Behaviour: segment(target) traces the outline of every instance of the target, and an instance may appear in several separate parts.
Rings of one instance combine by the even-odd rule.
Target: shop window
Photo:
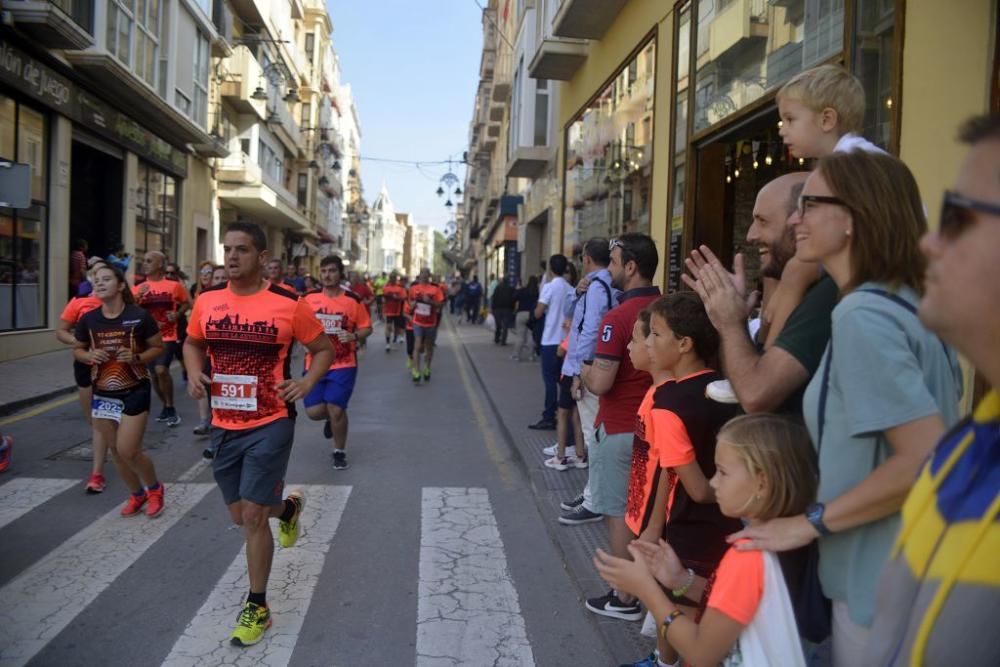
[[[696,85],[694,129],[698,131],[714,125],[758,100],[799,72],[819,64],[843,50],[844,0],[698,0]],[[882,3],[892,0],[877,0]]]
[[[855,23],[854,28],[852,68],[854,75],[860,80],[865,91],[866,103],[863,135],[887,150],[892,148],[894,143],[893,123],[894,119],[893,104],[899,101],[893,99],[895,76],[895,21],[894,0],[857,0],[854,7]]]
[[[623,65],[612,80],[566,129],[567,158],[564,179],[566,233],[563,244],[568,247],[596,236],[612,237],[628,232],[650,233],[649,196],[651,188],[654,101],[653,88],[655,77],[655,38],[638,49],[635,56]]]
[[[136,219],[135,232],[136,244],[135,255],[141,257],[146,251],[157,250],[162,252],[172,259],[176,259],[176,254],[178,233],[179,189],[177,179],[143,162],[139,162],[136,192]]]
[[[0,208],[0,331],[40,328],[46,326],[45,295],[47,285],[46,262],[48,146],[48,123],[43,114],[4,96],[0,96],[0,159],[26,164],[30,165],[31,205],[25,209]]]

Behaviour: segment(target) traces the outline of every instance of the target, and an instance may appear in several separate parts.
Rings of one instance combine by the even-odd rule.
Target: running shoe
[[[346,452],[342,450],[334,450],[333,455],[333,470],[345,470],[350,467],[346,456]]]
[[[230,645],[241,647],[251,646],[259,642],[263,637],[264,633],[272,624],[269,608],[247,601],[239,614],[237,626],[231,636]]]
[[[12,457],[13,441],[13,436],[3,436],[0,440],[0,472],[6,471],[10,466]]]
[[[656,652],[653,652],[644,658],[638,661],[631,663],[623,663],[618,667],[658,667],[659,664]]]
[[[86,493],[91,494],[98,494],[103,492],[106,487],[105,477],[99,473],[92,473],[90,476],[85,488]]]
[[[564,501],[560,503],[560,508],[565,511],[571,511],[582,505],[584,501],[584,496],[585,495],[581,494],[573,499],[568,501]]]
[[[215,455],[215,451],[214,447],[210,445],[210,446],[205,448],[202,453],[203,458],[209,460],[214,459]]]
[[[164,423],[169,427],[175,427],[181,423],[181,417],[177,413],[175,408],[171,408],[168,416]]]
[[[423,378],[425,382],[430,380],[431,378],[431,371],[429,367],[424,369],[423,374]]]
[[[157,417],[155,421],[161,423],[166,422],[169,418],[169,411],[167,408],[163,408],[160,413]]]
[[[304,493],[300,490],[294,490],[288,494],[287,499],[292,501],[295,506],[295,512],[289,521],[279,521],[278,540],[281,547],[288,548],[294,546],[300,534],[300,528],[299,519],[306,503],[306,498]]]
[[[596,522],[600,521],[604,518],[602,514],[596,513],[586,509],[582,503],[573,510],[568,511],[561,514],[558,520],[562,525],[581,525],[587,523]]]
[[[197,425],[193,430],[193,434],[197,436],[204,436],[209,435],[211,426],[210,420],[204,420]]]
[[[121,516],[125,517],[129,517],[138,515],[143,506],[148,501],[148,495],[144,490],[141,495],[130,494],[125,506],[121,509]]]
[[[412,369],[411,375],[413,382],[419,384],[421,377],[420,371],[416,369]]]
[[[543,418],[534,424],[529,425],[528,428],[532,430],[557,430],[557,426],[555,420],[547,420]]]
[[[386,342],[385,349],[386,352],[390,352],[392,348],[391,349],[391,344],[390,342]]]
[[[542,453],[549,457],[556,456],[558,452],[558,443],[554,443],[553,445],[543,448]]]
[[[147,517],[152,518],[160,515],[164,508],[164,494],[165,488],[162,481],[156,490],[147,490],[148,503],[145,510]]]
[[[606,594],[602,596],[588,599],[584,605],[587,609],[597,614],[626,621],[641,621],[644,615],[638,600],[629,603],[623,602],[612,589]]]

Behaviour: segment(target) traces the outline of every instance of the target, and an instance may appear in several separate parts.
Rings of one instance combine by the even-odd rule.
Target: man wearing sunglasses
[[[937,231],[926,234],[920,245],[928,260],[924,294],[918,309],[922,322],[962,353],[993,388],[980,402],[971,416],[947,433],[937,445],[903,505],[901,530],[882,576],[876,612],[864,665],[1000,664],[1000,636],[996,631],[996,611],[1000,606],[1000,569],[996,568],[997,546],[1000,542],[1000,393],[1000,346],[1000,159],[1000,113],[967,122],[959,137],[972,147],[963,163],[954,190],[945,193]]]

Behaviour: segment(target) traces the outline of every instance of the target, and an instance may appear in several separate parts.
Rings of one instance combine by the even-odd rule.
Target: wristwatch
[[[825,505],[822,503],[815,503],[808,506],[805,511],[805,517],[814,528],[818,531],[821,536],[828,536],[832,534],[823,521],[823,517],[825,510]]]

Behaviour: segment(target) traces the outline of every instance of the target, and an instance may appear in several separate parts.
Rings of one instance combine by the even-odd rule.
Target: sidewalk
[[[10,414],[61,395],[71,393],[75,388],[72,365],[72,351],[68,348],[24,358],[0,363],[0,417]]]
[[[493,345],[493,332],[482,325],[463,324],[451,328],[464,346],[464,351],[502,426],[503,435],[509,439],[530,481],[539,508],[552,538],[562,552],[564,561],[573,579],[578,585],[579,602],[582,606],[586,598],[605,594],[609,587],[596,573],[592,560],[596,547],[606,548],[606,528],[603,522],[572,526],[558,524],[559,502],[573,498],[581,492],[587,480],[587,471],[574,469],[561,472],[543,466],[544,457],[541,449],[556,442],[556,431],[533,431],[526,427],[539,419],[543,402],[543,387],[538,362],[516,362],[509,358],[516,348],[514,341],[520,339],[520,332],[508,338],[513,343],[505,347]],[[654,645],[653,639],[640,636],[641,623],[621,621],[593,614],[594,619],[612,655],[622,662],[631,662],[647,656]],[[560,610],[552,610],[555,616]]]

